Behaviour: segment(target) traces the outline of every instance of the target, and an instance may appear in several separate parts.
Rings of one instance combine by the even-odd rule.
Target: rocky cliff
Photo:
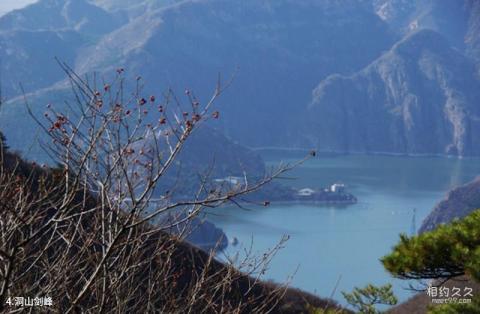
[[[186,219],[186,214],[180,212],[177,214],[168,214],[159,221],[159,225],[165,228],[165,231],[171,234],[184,237],[184,240],[193,245],[207,252],[214,251],[221,251],[227,248],[228,244],[228,238],[221,228],[219,228],[214,224],[206,220],[202,217],[197,217]]]
[[[309,134],[305,141],[322,149],[349,152],[374,152],[419,154],[479,155],[480,151],[480,142],[476,134],[480,133],[480,107],[477,102],[480,97],[480,83],[476,78],[475,64],[449,45],[446,39],[438,33],[430,30],[421,30],[410,35],[396,44],[376,61],[361,71],[351,76],[333,75],[321,82],[313,92],[313,99],[304,118],[308,122],[303,125],[302,134]]]
[[[464,217],[473,211],[473,210],[480,209],[480,178],[478,178],[473,181],[450,191],[444,200],[437,204],[430,214],[424,220],[419,230],[420,233],[432,230],[440,224],[451,222],[454,218],[460,218]]]

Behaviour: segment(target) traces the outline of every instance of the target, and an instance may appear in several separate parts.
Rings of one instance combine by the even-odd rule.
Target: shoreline
[[[345,207],[351,205],[357,204],[358,201],[353,202],[349,201],[321,201],[291,200],[284,200],[280,201],[270,201],[269,205],[266,206],[262,203],[265,201],[249,201],[247,206],[252,206],[266,208],[279,205],[279,206],[300,205],[305,205],[328,206],[332,206]],[[226,204],[219,207],[225,207],[236,206],[231,204]]]
[[[427,158],[430,157],[440,158],[444,158],[467,159],[480,159],[480,156],[470,155],[453,155],[437,153],[405,153],[395,152],[373,151],[365,152],[367,151],[345,151],[323,150],[315,150],[316,153],[320,155],[338,155],[342,156],[351,155],[380,156],[397,157]],[[306,154],[313,149],[304,148],[274,147],[252,147],[248,146],[248,148],[255,152],[264,151],[279,151],[298,152],[302,152]]]
[[[353,205],[358,203],[356,200],[355,202],[349,201],[314,201],[292,200],[287,200],[285,201],[270,201],[270,203],[267,207],[274,205],[282,205],[280,206],[289,205],[313,205],[326,206],[333,205],[344,206]]]

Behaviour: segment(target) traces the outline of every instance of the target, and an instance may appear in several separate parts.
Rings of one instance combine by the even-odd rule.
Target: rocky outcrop
[[[443,1],[431,0],[373,0],[373,6],[374,10],[379,16],[383,20],[396,32],[406,34],[423,29],[429,29],[437,31],[447,38],[450,43],[465,54],[470,57],[480,66],[480,2],[476,0],[447,0]]]
[[[213,250],[218,252],[227,248],[228,244],[228,239],[226,234],[214,224],[202,218],[198,217],[186,220],[186,214],[182,213],[170,214],[160,220],[159,225],[166,228],[165,231],[171,234],[181,236],[186,241],[198,247],[207,252]]]
[[[457,218],[461,218],[466,216],[473,211],[480,208],[480,178],[478,178],[473,181],[450,191],[444,200],[437,204],[430,214],[424,220],[419,230],[420,233],[433,230],[440,224],[448,223]]]
[[[373,0],[374,9],[377,14],[397,32],[407,35],[422,29],[428,29],[436,31],[446,37],[450,44],[454,45],[459,49],[463,49],[465,45],[465,35],[468,29],[470,12],[468,6],[469,0],[447,0],[443,1],[431,0]]]
[[[449,45],[443,36],[431,30],[422,30],[409,36],[395,45],[391,50],[363,70],[351,76],[333,75],[321,82],[313,93],[313,99],[304,118],[309,123],[305,123],[301,133],[311,134],[306,142],[321,149],[350,152],[374,152],[419,154],[479,155],[480,151],[480,138],[475,135],[480,133],[480,107],[477,102],[480,97],[480,82],[476,80],[475,65],[463,55]]]

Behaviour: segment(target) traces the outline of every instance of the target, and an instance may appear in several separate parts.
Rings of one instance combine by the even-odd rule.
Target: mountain
[[[122,22],[121,18],[113,15],[85,0],[41,0],[22,9],[13,11],[0,18],[0,64],[3,96],[9,98],[40,89],[48,87],[59,81],[64,80],[65,76],[55,60],[55,56],[72,65],[82,48],[95,42],[104,34],[118,28]]]
[[[220,72],[223,85],[233,76],[233,80],[220,101],[222,121],[215,127],[234,141],[250,147],[276,146],[326,150],[420,154],[476,155],[478,81],[480,77],[479,4],[472,0],[345,0],[274,0],[260,1],[248,0],[122,1],[100,0],[42,0],[35,4],[0,17],[0,43],[1,75],[4,103],[0,117],[0,123],[12,129],[6,132],[15,149],[26,148],[24,136],[9,126],[13,124],[34,133],[31,120],[23,108],[21,83],[36,114],[42,114],[45,103],[56,102],[60,107],[70,91],[64,75],[56,64],[54,55],[65,61],[80,75],[96,72],[98,78],[108,80],[119,66],[126,69],[131,77],[141,75],[148,84],[146,91],[156,95],[170,87],[178,93],[189,87],[200,99],[208,99],[215,86]],[[329,100],[337,103],[329,110],[322,105],[326,96],[318,96],[327,91]],[[356,95],[362,104],[369,103],[369,109],[358,109]],[[359,114],[354,119],[348,115]]]
[[[106,10],[106,11],[118,13],[132,19],[146,13],[148,11],[164,7],[180,2],[185,0],[93,0],[92,3]]]
[[[457,218],[463,218],[473,211],[480,208],[480,177],[475,180],[450,191],[444,200],[437,204],[430,214],[423,221],[419,231],[421,233],[433,230],[440,224],[448,223]]]
[[[106,76],[120,66],[133,75],[141,75],[157,91],[171,87],[178,92],[188,87],[203,99],[209,97],[216,84],[218,73],[222,74],[224,84],[235,73],[233,82],[222,98],[222,125],[218,127],[233,139],[250,146],[271,145],[286,145],[294,134],[291,119],[309,100],[311,91],[318,81],[332,73],[350,74],[361,69],[390,47],[396,38],[377,15],[361,2],[354,0],[343,2],[331,0],[232,1],[216,0],[184,1],[165,6],[149,6],[150,1],[140,2],[142,10],[124,19],[125,23],[89,42],[87,36],[73,27],[67,28],[79,38],[74,46],[61,42],[50,51],[41,41],[31,46],[22,43],[14,44],[18,31],[6,31],[4,36],[12,36],[11,54],[2,58],[4,66],[12,64],[2,76],[3,84],[10,99],[19,94],[18,82],[29,81],[25,86],[27,92],[43,93],[47,103],[59,90],[50,88],[63,76],[53,60],[54,53],[69,63],[81,75],[95,71]],[[103,1],[104,11],[111,15],[123,17],[129,6],[129,2],[115,8]],[[35,53],[39,50],[51,55],[51,60],[37,58]],[[48,10],[48,3],[44,0],[31,10]],[[73,25],[77,24],[60,22],[55,26],[64,29],[64,24]],[[8,76],[16,68],[20,68],[16,77]],[[21,49],[29,59],[19,59]],[[30,66],[39,67],[34,71],[26,71]],[[85,16],[90,16],[85,10],[78,10]],[[16,122],[26,125],[30,123],[26,120]],[[150,8],[139,14],[145,8]]]
[[[20,10],[15,10],[4,16],[0,20],[0,29],[4,32],[14,30],[28,30],[32,31],[45,30],[52,30],[57,31],[63,29],[75,30],[81,33],[93,36],[98,36],[112,31],[121,25],[113,15],[97,6],[92,4],[85,0],[41,0]]]
[[[380,19],[357,1],[342,3],[335,1],[230,1],[206,0],[202,1],[187,1],[165,8],[149,11],[118,30],[107,35],[96,45],[87,50],[76,62],[76,69],[80,72],[87,72],[96,69],[114,69],[120,65],[132,72],[141,75],[148,82],[181,90],[187,87],[206,97],[213,88],[219,72],[227,81],[232,73],[236,73],[232,86],[227,91],[224,98],[228,101],[224,107],[224,131],[233,138],[249,145],[284,144],[291,131],[287,126],[291,116],[308,100],[311,90],[319,79],[331,73],[349,73],[366,65],[394,42]],[[270,129],[260,137],[256,134],[265,129],[267,122]],[[350,54],[353,49],[358,54]]]
[[[374,10],[382,20],[389,24],[392,30],[404,35],[423,29],[430,29],[438,32],[445,36],[451,44],[464,53],[475,60],[478,66],[480,59],[480,17],[480,2],[476,0],[446,0],[442,1],[432,0],[373,0],[373,6]]]
[[[156,188],[156,193],[160,196],[165,195],[165,191],[170,191],[174,190],[174,197],[177,199],[188,199],[197,192],[200,186],[205,179],[209,182],[231,176],[238,176],[242,177],[246,175],[254,180],[264,176],[266,172],[265,164],[262,158],[255,152],[237,143],[226,137],[220,132],[206,125],[202,125],[192,133],[191,137],[187,140],[175,163],[169,170]]]
[[[309,122],[304,123],[300,136],[308,134],[305,138],[305,143],[327,150],[350,152],[371,152],[416,154],[480,155],[480,141],[477,135],[480,131],[480,107],[477,102],[480,97],[480,82],[476,78],[476,69],[474,63],[449,44],[445,37],[432,30],[421,30],[408,36],[394,45],[392,49],[361,71],[351,76],[333,75],[322,81],[313,92],[313,99],[302,119]]]
[[[180,162],[185,165],[188,169],[192,169],[197,172],[203,172],[210,170],[212,175],[218,177],[223,177],[231,175],[236,176],[243,176],[244,172],[250,173],[254,173],[261,176],[265,174],[266,168],[262,158],[255,152],[237,143],[226,137],[219,131],[205,125],[199,127],[186,144],[184,150],[180,153],[179,158]]]
[[[399,33],[407,34],[424,29],[430,29],[438,32],[445,36],[451,43],[459,48],[464,47],[464,37],[468,27],[468,18],[469,14],[468,5],[469,0],[464,1],[450,0],[441,1],[433,0],[374,0],[374,8],[378,15],[394,29]]]
[[[31,92],[41,88],[49,87],[54,83],[65,78],[65,74],[60,69],[54,58],[61,55],[63,60],[67,62],[74,62],[77,49],[82,46],[85,42],[84,38],[74,31],[70,30],[55,31],[45,30],[10,30],[12,31],[0,32],[0,50],[2,89],[2,97],[9,99],[15,95],[19,96],[22,92],[22,88],[27,92]]]

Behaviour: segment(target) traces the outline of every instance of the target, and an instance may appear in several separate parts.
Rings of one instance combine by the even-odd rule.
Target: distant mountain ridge
[[[350,1],[340,4],[335,1],[227,1],[210,0],[206,1],[185,1],[173,6],[150,11],[136,18],[122,28],[105,36],[96,46],[90,47],[76,63],[76,67],[81,72],[101,68],[113,69],[120,63],[133,72],[141,74],[147,82],[154,81],[160,85],[167,85],[181,90],[187,86],[201,95],[209,94],[218,72],[226,79],[236,71],[232,86],[225,94],[226,104],[223,109],[224,131],[233,138],[247,145],[254,146],[270,143],[285,145],[292,130],[288,128],[291,116],[302,109],[309,99],[310,91],[320,79],[331,73],[350,73],[366,65],[393,43],[392,36],[386,29],[379,18],[357,1]],[[360,53],[354,55],[347,52],[354,49]],[[269,126],[269,131],[263,133],[266,122]],[[257,132],[262,132],[262,137],[257,136]],[[373,36],[368,38],[367,33]]]
[[[5,97],[11,98],[23,94],[22,87],[25,92],[34,92],[40,89],[49,87],[57,82],[65,79],[65,75],[58,66],[54,58],[57,57],[72,65],[84,46],[92,44],[103,35],[119,27],[122,23],[121,17],[109,13],[85,0],[41,0],[22,9],[13,11],[0,17],[0,55],[2,78],[2,92]]]
[[[423,29],[430,29],[438,32],[445,36],[450,43],[452,45],[476,61],[477,67],[480,63],[480,22],[480,2],[476,0],[446,0],[442,1],[432,0],[373,0],[374,11],[389,25],[398,32],[406,34]]]
[[[250,147],[277,146],[347,152],[382,152],[400,154],[429,154],[480,155],[476,138],[478,134],[478,83],[480,79],[480,4],[471,0],[347,0],[278,0],[258,1],[250,0],[122,1],[100,0],[42,0],[35,4],[0,17],[0,50],[3,96],[8,99],[0,113],[0,124],[9,125],[15,116],[16,124],[28,128],[31,122],[22,108],[20,81],[32,104],[41,106],[68,93],[68,84],[61,83],[65,76],[56,65],[53,57],[57,56],[73,66],[79,74],[98,72],[100,77],[108,77],[118,67],[123,67],[133,75],[141,75],[148,84],[149,91],[156,94],[170,87],[180,92],[188,86],[202,99],[209,97],[220,72],[224,82],[233,74],[233,83],[221,99],[222,121],[217,128],[233,140]],[[14,148],[26,147],[14,130],[5,130]],[[336,105],[327,110],[322,104],[326,96],[319,97],[324,92]],[[361,109],[357,103],[369,103],[368,108]],[[407,63],[411,56],[418,64]]]
[[[112,31],[120,25],[119,21],[111,14],[97,6],[92,4],[86,0],[40,0],[20,10],[13,11],[0,19],[0,28],[3,32],[9,30],[28,30],[32,31],[49,30],[60,30],[64,29],[77,30],[79,32],[98,36]]]

